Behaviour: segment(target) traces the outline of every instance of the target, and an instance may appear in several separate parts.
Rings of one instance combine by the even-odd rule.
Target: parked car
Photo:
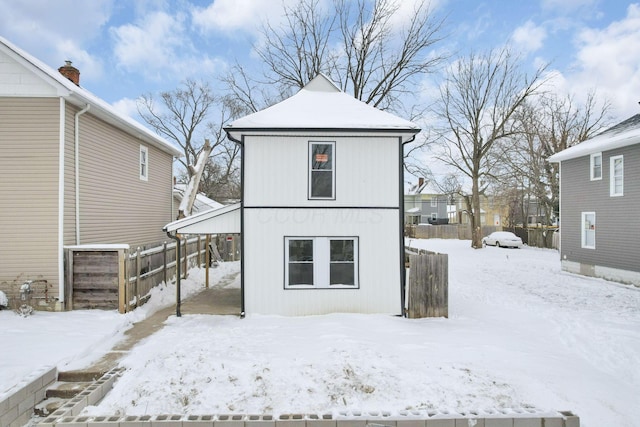
[[[498,231],[492,233],[485,237],[484,237],[482,241],[483,245],[490,245],[498,247],[510,247],[521,248],[523,245],[522,239],[511,232],[502,231]]]

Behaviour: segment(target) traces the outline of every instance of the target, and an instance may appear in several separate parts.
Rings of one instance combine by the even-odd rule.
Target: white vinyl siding
[[[614,197],[619,196],[623,196],[624,184],[624,178],[623,157],[622,155],[610,157],[610,196]]]
[[[243,198],[244,206],[316,207],[331,205],[331,207],[393,207],[399,204],[399,176],[400,146],[398,138],[377,136],[365,137],[346,137],[327,134],[308,136],[247,136],[244,140],[244,190]],[[335,141],[335,198],[331,200],[309,199],[309,141]],[[284,165],[280,167],[272,167],[268,165]]]
[[[602,153],[595,153],[590,155],[590,178],[593,182],[593,180],[602,180]]]
[[[144,181],[148,181],[148,172],[149,162],[148,153],[148,149],[146,146],[140,145],[140,179]]]
[[[595,249],[596,245],[596,216],[595,212],[582,212],[582,218],[581,222],[582,226],[582,239],[581,244],[582,248]]]
[[[358,288],[358,268],[357,264],[358,254],[358,239],[353,237],[285,237],[285,289],[340,288]]]
[[[400,283],[401,272],[399,256],[401,250],[398,230],[399,214],[398,209],[332,209],[310,208],[248,209],[243,210],[245,239],[243,243],[244,269],[244,283],[258,285],[245,287],[245,312],[250,313],[289,315],[302,315],[325,314],[335,312],[401,314]],[[357,286],[344,287],[338,290],[334,287],[318,288],[296,292],[286,287],[286,237],[310,240],[316,236],[326,236],[337,239],[346,239],[357,236]]]

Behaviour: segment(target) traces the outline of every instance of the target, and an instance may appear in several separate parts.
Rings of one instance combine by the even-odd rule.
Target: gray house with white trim
[[[628,283],[640,286],[640,192],[640,113],[614,126],[590,139],[550,157],[548,161],[560,163],[560,251],[562,267],[566,271]]]
[[[404,251],[403,228],[403,145],[412,140],[421,129],[413,123],[377,109],[343,92],[326,77],[320,74],[293,96],[270,107],[232,122],[225,129],[229,138],[242,146],[242,203],[167,224],[166,232],[211,234],[241,232],[241,263],[242,311],[251,314],[310,315],[337,312],[403,314]]]

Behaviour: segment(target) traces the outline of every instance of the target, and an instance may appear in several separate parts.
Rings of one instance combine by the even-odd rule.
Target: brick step
[[[91,384],[91,382],[66,382],[58,381],[47,389],[45,395],[46,398],[53,398],[70,399],[74,397],[81,392]]]
[[[73,371],[69,371],[59,372],[57,377],[58,381],[63,382],[91,382],[95,381],[103,376],[108,370],[88,370],[75,370]]]

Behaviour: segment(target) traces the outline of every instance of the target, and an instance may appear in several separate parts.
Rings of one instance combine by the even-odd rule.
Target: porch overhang
[[[190,234],[239,234],[241,230],[240,210],[242,204],[238,203],[220,208],[209,210],[169,223],[162,229],[167,233]]]

